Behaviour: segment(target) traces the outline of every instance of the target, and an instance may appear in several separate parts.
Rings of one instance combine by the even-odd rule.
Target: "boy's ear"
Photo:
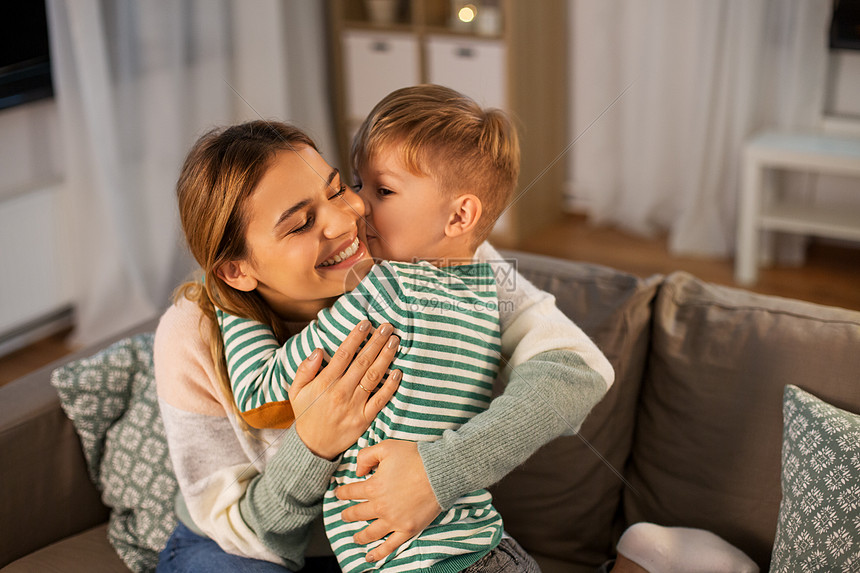
[[[246,273],[245,263],[241,261],[229,261],[220,265],[216,270],[216,275],[234,289],[247,292],[253,291],[257,286],[258,282],[256,278]]]
[[[454,198],[452,206],[452,210],[445,228],[445,234],[449,237],[455,237],[464,235],[474,230],[482,213],[482,204],[479,198],[473,194],[464,194]]]

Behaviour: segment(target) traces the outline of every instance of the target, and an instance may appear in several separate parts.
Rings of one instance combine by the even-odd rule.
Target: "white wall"
[[[826,128],[835,133],[840,133],[855,137],[860,137],[860,51],[844,50],[834,50],[830,54],[828,85],[825,96],[825,108],[823,112]],[[815,177],[811,183],[811,192],[815,195],[815,200],[835,207],[855,210],[860,209],[860,183],[856,177],[828,176]]]
[[[846,116],[853,116],[860,124],[860,51],[839,50],[831,52],[831,75],[825,112],[827,115]]]
[[[58,113],[54,99],[29,103],[0,111],[0,266],[4,271],[4,277],[0,284],[0,355],[30,341],[28,337],[10,339],[8,335],[24,326],[48,318],[55,319],[57,311],[69,307],[73,300],[73,281],[68,254],[68,221],[63,218],[63,152]],[[68,317],[61,324],[67,324]]]
[[[46,99],[0,111],[0,200],[27,188],[41,185],[48,181],[55,181],[62,178],[62,155],[59,119],[56,105],[53,99]]]

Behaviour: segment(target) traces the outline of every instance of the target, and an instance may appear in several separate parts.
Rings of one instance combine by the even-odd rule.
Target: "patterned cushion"
[[[770,571],[860,571],[860,481],[856,478],[860,471],[860,416],[837,408],[794,386],[787,385],[784,394],[784,426],[782,484],[783,496]]]
[[[108,532],[109,540],[125,563],[134,571],[149,571],[155,568],[160,551],[176,524],[173,501],[177,486],[169,459],[165,434],[157,402],[152,361],[153,334],[149,333],[122,340],[93,356],[65,365],[52,372],[52,385],[57,389],[64,412],[72,421],[80,437],[90,476],[102,493],[102,500],[111,510]]]

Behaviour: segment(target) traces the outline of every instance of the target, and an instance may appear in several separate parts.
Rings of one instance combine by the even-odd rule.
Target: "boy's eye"
[[[380,196],[388,196],[393,194],[393,191],[389,190],[390,189],[380,187],[379,189],[378,187],[377,194]]]

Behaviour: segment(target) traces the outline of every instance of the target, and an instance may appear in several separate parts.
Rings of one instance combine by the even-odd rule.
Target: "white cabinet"
[[[427,42],[428,82],[447,86],[470,96],[483,106],[506,109],[508,105],[506,89],[505,56],[505,44],[500,40],[486,40],[475,38],[461,38],[449,36],[431,36]]]
[[[386,95],[396,89],[420,83],[421,78],[418,40],[413,36],[401,33],[378,31],[348,30],[343,37],[345,86],[347,99],[347,118],[350,124],[360,123],[377,103]]]
[[[349,152],[354,132],[378,101],[395,89],[424,82],[445,85],[472,97],[484,107],[498,107],[510,113],[518,127],[522,155],[519,187],[511,206],[495,227],[492,239],[499,247],[516,247],[524,236],[549,224],[562,213],[562,188],[566,175],[563,169],[547,169],[569,143],[567,128],[567,22],[568,0],[502,0],[468,3],[474,21],[459,22],[458,3],[448,0],[389,0],[390,11],[376,12],[377,3],[366,0],[328,0],[332,64],[332,84],[340,162],[343,172],[348,173]]]

